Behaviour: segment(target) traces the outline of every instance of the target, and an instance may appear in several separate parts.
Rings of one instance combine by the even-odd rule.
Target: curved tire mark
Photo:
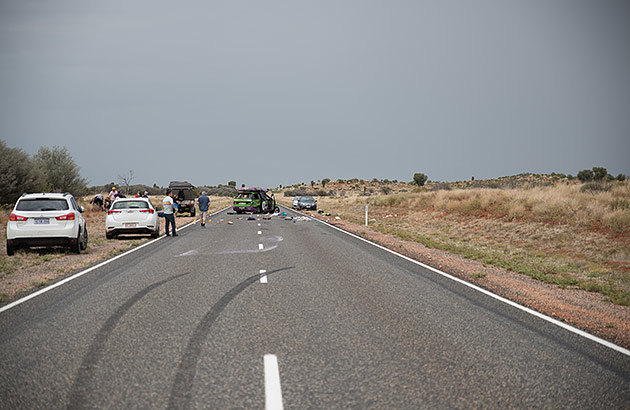
[[[213,324],[225,308],[233,299],[250,285],[259,280],[262,275],[268,276],[272,274],[286,270],[292,269],[295,267],[285,267],[269,272],[255,275],[238,284],[222,297],[211,309],[204,317],[195,330],[181,359],[172,389],[169,401],[168,409],[187,409],[191,398],[191,391],[199,359],[201,355],[203,344],[208,335]]]
[[[93,341],[79,368],[71,389],[69,403],[66,409],[78,409],[86,407],[87,396],[97,364],[103,358],[106,342],[121,319],[129,310],[133,305],[150,292],[160,286],[189,274],[190,273],[179,274],[151,285],[136,294],[129,299],[114,312],[100,329]]]

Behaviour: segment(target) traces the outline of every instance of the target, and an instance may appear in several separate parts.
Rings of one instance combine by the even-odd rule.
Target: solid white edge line
[[[323,224],[388,252],[452,280],[482,293],[504,303],[528,313],[562,328],[619,352],[630,357],[630,350],[624,348],[606,340],[593,335],[582,330],[555,319],[505,298],[495,294],[487,290],[430,266],[406,256],[375,243],[350,232],[346,231],[318,218],[311,218]],[[288,209],[288,206],[280,205]]]
[[[264,370],[265,392],[265,410],[282,410],[283,408],[282,396],[280,380],[279,369],[276,355],[270,354],[264,354]]]
[[[62,285],[110,263],[129,254],[165,238],[165,236],[163,235],[137,247],[131,249],[110,259],[104,261],[83,271],[79,272],[52,285],[46,287],[25,297],[0,308],[0,313],[1,313],[10,309]],[[194,224],[199,219],[194,219],[194,220],[178,229],[178,230],[182,230]],[[230,206],[215,212],[210,216],[213,216],[230,208]]]

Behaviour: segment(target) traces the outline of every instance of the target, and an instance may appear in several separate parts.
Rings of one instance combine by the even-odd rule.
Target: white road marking
[[[258,231],[257,234],[260,235],[262,234],[262,231]]]
[[[264,247],[262,243],[261,243],[258,245],[259,249],[259,250],[263,250]]]
[[[267,273],[266,272],[266,270],[260,270],[259,274],[260,273],[261,274],[260,281],[262,283],[267,283],[267,276],[263,274]]]
[[[265,385],[265,410],[282,410],[283,408],[282,396],[279,371],[277,356],[270,354],[264,354],[264,361]]]
[[[415,264],[421,266],[447,278],[464,285],[504,303],[555,325],[583,337],[607,347],[625,355],[630,356],[630,350],[624,348],[599,337],[590,334],[582,330],[569,325],[532,309],[528,308],[508,299],[502,297],[473,284],[467,282],[463,280],[406,256],[354,234],[344,230],[318,218],[313,219],[336,230],[381,249]]]
[[[261,223],[258,223],[259,228],[261,225]]]

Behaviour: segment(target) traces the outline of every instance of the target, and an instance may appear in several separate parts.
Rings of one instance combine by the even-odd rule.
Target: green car
[[[279,211],[274,195],[270,190],[254,187],[252,188],[243,188],[239,189],[233,203],[233,210],[237,213],[253,212],[254,213],[266,213]]]

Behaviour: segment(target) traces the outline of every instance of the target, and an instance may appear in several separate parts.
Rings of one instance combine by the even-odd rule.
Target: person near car
[[[97,193],[91,201],[90,203],[99,208],[99,210],[102,210],[103,208],[104,202],[104,198],[102,194],[101,193]]]
[[[172,225],[172,236],[174,237],[179,235],[176,232],[175,217],[174,212],[175,208],[174,207],[173,194],[171,189],[167,189],[165,198],[162,200],[163,206],[163,210],[165,221],[165,226],[166,236],[171,236],[171,233],[169,231],[169,225]]]
[[[202,195],[197,199],[197,203],[201,214],[201,227],[205,227],[207,220],[210,200],[208,196],[207,195],[206,191],[202,191]]]
[[[118,195],[118,190],[117,192],[115,185],[111,190],[109,194],[110,203],[113,203],[117,197]]]
[[[148,191],[144,191],[144,194],[142,196],[143,198],[147,198],[148,200],[149,196],[148,195]]]

